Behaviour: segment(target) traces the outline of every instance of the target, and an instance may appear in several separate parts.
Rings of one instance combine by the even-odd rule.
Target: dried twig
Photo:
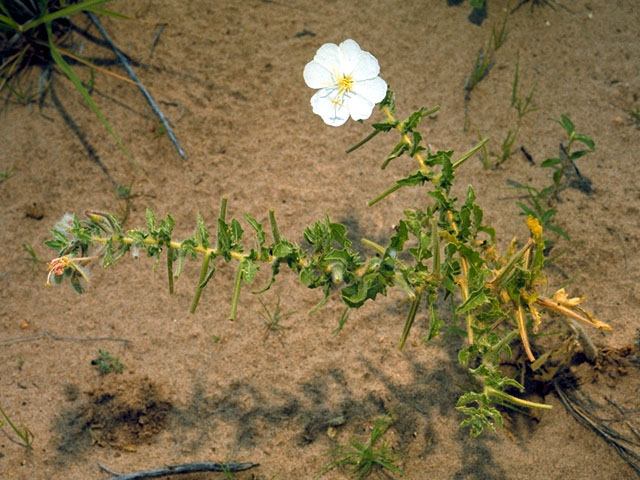
[[[553,382],[554,390],[566,408],[579,422],[588,427],[600,436],[608,443],[613,446],[617,452],[636,472],[640,474],[640,454],[629,446],[637,444],[634,441],[622,435],[615,430],[604,424],[584,405],[564,391],[556,378]]]
[[[126,345],[132,342],[126,338],[103,337],[87,338],[58,336],[45,331],[34,335],[4,339],[0,339],[0,345],[6,345],[33,341],[46,338],[59,341],[84,342],[109,341],[120,342]]]
[[[165,476],[203,472],[228,472],[230,473],[244,471],[259,466],[257,463],[229,463],[205,462],[195,462],[186,464],[167,466],[157,469],[113,476],[106,480],[136,480],[163,477]],[[102,470],[110,474],[116,474],[112,470],[100,464],[98,464]]]
[[[151,95],[141,82],[129,64],[129,63],[123,53],[116,47],[98,19],[93,13],[88,12],[88,17],[93,23],[110,46],[118,59],[134,82],[135,82],[150,105],[155,114],[160,118],[167,134],[175,146],[179,154],[182,158],[186,158],[186,154],[180,145],[172,130],[166,117],[159,108]]]

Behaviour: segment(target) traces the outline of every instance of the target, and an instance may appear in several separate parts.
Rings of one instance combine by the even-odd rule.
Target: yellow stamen
[[[338,95],[342,96],[347,93],[352,91],[354,84],[353,78],[349,74],[344,76],[338,76],[336,84],[338,87]]]

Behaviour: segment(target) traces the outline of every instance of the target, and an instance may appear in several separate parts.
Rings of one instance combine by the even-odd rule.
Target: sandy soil
[[[554,407],[534,417],[508,413],[506,428],[471,441],[454,406],[467,377],[455,360],[459,339],[443,337],[425,346],[420,341],[427,331],[426,315],[421,316],[403,352],[396,349],[406,310],[396,292],[353,313],[341,334],[332,335],[342,309],[337,297],[318,313],[308,314],[321,293],[304,289],[287,271],[262,299],[272,310],[279,299],[282,312],[296,312],[282,322],[288,330],[265,337],[260,302],[247,290],[242,293],[237,322],[227,321],[234,271],[221,265],[194,316],[187,313],[199,266],[188,264],[173,296],[168,295],[164,274],[147,259],[125,260],[106,271],[94,266],[87,294],[78,296],[69,288],[45,288],[46,266],[32,263],[21,245],[30,243],[42,259],[53,256],[42,244],[61,215],[90,208],[122,213],[125,204],[114,195],[114,183],[133,184],[127,228],[143,225],[146,206],[176,219],[176,238],[190,236],[199,211],[213,227],[221,197],[229,197],[229,217],[247,212],[263,222],[274,207],[284,235],[299,242],[304,227],[327,215],[348,225],[353,238],[385,239],[404,209],[423,202],[420,190],[403,190],[370,209],[365,203],[414,166],[399,162],[383,172],[378,167],[397,138],[380,138],[348,156],[343,151],[369,133],[368,123],[381,120],[378,112],[362,126],[352,121],[340,128],[327,127],[311,110],[301,71],[321,44],[353,38],[380,60],[382,76],[397,93],[399,114],[406,115],[421,106],[442,106],[436,119],[425,119],[422,130],[432,147],[464,152],[477,138],[473,128],[465,131],[464,85],[479,49],[503,18],[506,1],[489,0],[488,18],[479,26],[468,21],[469,4],[450,6],[444,0],[353,2],[228,0],[183,2],[134,0],[111,7],[135,18],[130,22],[102,19],[117,46],[140,63],[135,70],[171,120],[188,158],[180,158],[166,136],[156,136],[158,123],[136,87],[98,73],[93,97],[145,173],[138,175],[66,79],[54,74],[54,94],[94,152],[93,158],[63,118],[51,94],[41,107],[9,102],[2,112],[0,172],[15,166],[15,174],[0,184],[0,236],[5,267],[0,272],[0,405],[16,422],[29,426],[35,437],[32,450],[21,447],[6,425],[0,435],[0,478],[15,479],[101,479],[98,463],[123,473],[194,461],[252,461],[261,466],[233,478],[311,479],[328,462],[327,450],[354,437],[364,441],[375,417],[391,411],[397,420],[386,435],[409,478],[484,479],[637,478],[635,473],[610,445],[575,420],[552,391],[532,395]],[[584,384],[573,394],[592,399],[591,409],[628,437],[640,431],[638,352],[611,350],[634,345],[638,326],[640,218],[640,131],[627,112],[640,107],[640,10],[634,0],[599,1],[563,1],[569,9],[527,3],[508,17],[506,40],[489,75],[472,91],[467,114],[472,126],[491,138],[494,151],[516,121],[510,100],[516,57],[519,51],[521,92],[535,88],[535,112],[526,117],[515,147],[524,146],[537,165],[532,164],[518,151],[498,169],[484,170],[478,158],[465,164],[458,186],[474,185],[489,224],[495,225],[503,244],[526,231],[507,182],[513,180],[542,188],[550,176],[538,163],[557,154],[564,132],[550,120],[564,113],[596,141],[597,152],[580,160],[580,172],[592,181],[594,193],[564,190],[556,221],[573,240],[559,240],[556,251],[567,250],[549,270],[549,284],[556,288],[571,279],[570,291],[587,297],[586,306],[615,329],[594,339],[610,351],[597,370],[575,367]],[[124,373],[101,376],[91,363],[100,348],[120,357]],[[112,53],[85,40],[83,55],[111,59]],[[223,478],[220,473],[184,476],[190,480]],[[347,472],[335,469],[322,478],[346,478]],[[84,18],[77,23],[97,35]],[[166,23],[154,49],[154,37]]]

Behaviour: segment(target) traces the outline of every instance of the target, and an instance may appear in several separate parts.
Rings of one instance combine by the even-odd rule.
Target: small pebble
[[[19,325],[20,329],[24,329],[22,330],[29,328],[29,323],[25,321],[21,321]]]

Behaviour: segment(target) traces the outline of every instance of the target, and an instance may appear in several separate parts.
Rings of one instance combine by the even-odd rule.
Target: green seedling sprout
[[[11,419],[1,407],[0,409],[0,414],[4,420],[0,419],[0,428],[3,428],[5,421],[14,433],[19,437],[20,441],[19,443],[26,448],[32,448],[34,437],[33,433],[29,429],[29,428],[23,425],[21,429],[16,426]]]
[[[595,142],[588,136],[582,133],[576,131],[575,126],[568,116],[562,114],[559,119],[551,119],[560,125],[566,132],[568,139],[566,147],[561,145],[559,157],[547,159],[541,163],[541,168],[554,168],[553,177],[552,195],[555,201],[559,201],[559,193],[563,186],[563,181],[567,170],[571,165],[577,170],[575,163],[576,160],[586,155],[595,151]],[[582,149],[573,151],[576,144],[582,144]]]
[[[394,421],[390,415],[383,415],[375,420],[369,437],[365,443],[361,443],[352,438],[349,446],[339,445],[331,450],[329,454],[337,459],[325,466],[321,473],[314,478],[319,478],[331,469],[342,467],[351,467],[351,475],[357,479],[361,479],[367,476],[375,469],[386,470],[390,472],[405,476],[404,472],[396,465],[397,459],[393,457],[388,443],[383,440],[379,446],[377,445],[385,433]]]
[[[16,171],[15,167],[10,167],[1,172],[0,173],[0,182],[6,181],[7,180],[14,175]]]
[[[291,328],[280,324],[281,320],[286,319],[297,312],[280,313],[280,299],[277,300],[273,314],[267,307],[260,297],[257,297],[266,315],[265,316],[261,315],[264,325],[264,331],[263,340],[266,340],[269,334],[273,332],[277,334],[281,333],[289,328]]]
[[[495,63],[495,54],[499,48],[503,45],[506,39],[506,28],[509,12],[508,2],[502,24],[498,30],[493,25],[486,47],[478,49],[470,77],[466,79],[464,88],[465,92],[464,98],[465,102],[465,130],[469,128],[468,105],[471,99],[471,92],[489,73]],[[480,9],[484,8],[484,0],[470,0],[472,5],[476,9]]]
[[[123,366],[118,357],[113,356],[110,352],[105,350],[99,349],[98,352],[98,356],[90,362],[98,371],[101,375],[105,375],[111,373],[122,374],[123,370]]]
[[[517,138],[521,128],[524,117],[537,109],[533,104],[533,98],[535,91],[535,86],[530,92],[525,99],[521,98],[518,93],[519,81],[519,52],[517,55],[511,97],[511,107],[517,111],[516,125],[513,130],[508,130],[506,136],[501,145],[500,153],[492,153],[487,154],[486,150],[481,152],[481,156],[484,168],[489,168],[497,166],[505,162],[513,154],[513,146]],[[479,138],[480,134],[476,128]]]

